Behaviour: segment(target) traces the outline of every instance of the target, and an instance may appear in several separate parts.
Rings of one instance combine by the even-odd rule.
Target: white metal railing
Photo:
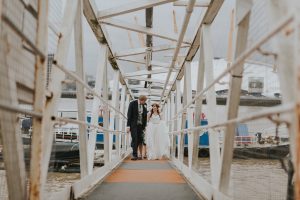
[[[212,184],[209,183],[197,174],[194,170],[192,165],[193,161],[198,159],[198,153],[197,158],[189,152],[195,151],[193,144],[195,142],[190,135],[199,134],[199,131],[203,132],[208,131],[209,135],[218,133],[212,130],[219,128],[225,128],[236,123],[249,121],[264,118],[268,118],[278,125],[282,123],[287,125],[291,123],[278,118],[278,114],[283,114],[292,113],[297,107],[296,102],[265,109],[259,112],[246,114],[248,116],[230,119],[223,122],[214,122],[210,125],[200,126],[190,126],[194,123],[190,119],[191,112],[188,110],[196,100],[203,97],[203,95],[207,92],[224,77],[229,74],[236,68],[241,66],[245,60],[259,48],[294,21],[294,15],[288,15],[285,16],[262,37],[252,44],[239,55],[231,65],[203,89],[195,95],[193,99],[189,101],[183,95],[184,101],[188,101],[183,107],[183,108],[168,119],[168,125],[174,129],[168,133],[171,135],[175,135],[175,138],[171,136],[172,140],[177,139],[177,145],[175,142],[171,142],[172,145],[171,150],[172,159],[175,164],[192,183],[196,187],[199,192],[209,199],[230,199],[226,190],[218,189],[223,187],[228,188],[227,182],[223,184],[212,179]],[[233,146],[236,146],[250,144],[257,144],[257,138],[252,136],[238,136],[233,138]],[[183,142],[185,133],[189,135],[188,144],[188,150],[189,154],[188,157],[189,161],[187,167],[183,162],[183,152],[184,144]],[[221,169],[223,167],[220,159],[214,158],[209,158],[215,160],[213,165],[222,165],[220,166],[211,166],[212,173],[222,173],[212,170],[217,168]],[[182,128],[185,125],[186,112],[187,114],[187,119],[189,126],[188,128]],[[174,157],[176,148],[177,146],[178,158]],[[175,130],[176,124],[181,128]],[[181,101],[178,97],[176,101]],[[192,88],[184,88],[188,90]],[[169,110],[167,112],[175,112]],[[178,124],[182,122],[182,126]],[[230,167],[231,161],[228,166]],[[166,109],[170,109],[168,106]],[[228,137],[225,134],[224,137]],[[216,151],[220,151],[217,148]],[[224,151],[222,155],[224,157]],[[217,186],[218,190],[215,189]]]
[[[7,111],[7,113],[20,113],[33,116],[33,130],[32,160],[29,180],[31,185],[29,195],[26,194],[27,186],[25,178],[25,169],[20,156],[22,153],[17,132],[14,128],[16,116],[9,116],[9,120],[1,118],[1,132],[4,149],[12,155],[6,155],[7,176],[11,198],[16,199],[62,199],[79,198],[118,166],[130,152],[129,137],[125,131],[126,123],[125,109],[126,83],[123,79],[121,110],[118,105],[118,87],[120,72],[116,63],[111,63],[115,71],[114,76],[115,89],[113,95],[113,106],[108,101],[106,91],[100,92],[102,88],[107,89],[107,61],[115,59],[110,47],[110,43],[105,32],[96,16],[95,7],[89,0],[79,1],[68,0],[61,32],[57,31],[52,23],[48,24],[47,17],[48,1],[39,0],[37,9],[31,17],[37,26],[37,38],[33,38],[18,27],[10,17],[2,13],[3,1],[0,0],[0,22],[6,24],[0,28],[8,28],[15,33],[18,40],[17,44],[34,55],[32,68],[34,76],[33,88],[24,88],[26,94],[30,93],[29,97],[34,101],[33,110],[27,110],[15,106],[19,100],[15,90],[16,85],[9,83],[7,90],[1,91],[1,95],[14,96],[13,102],[0,103],[0,111]],[[211,82],[207,82],[205,89],[199,86],[197,94],[192,99],[190,79],[191,70],[188,66],[192,58],[190,53],[182,63],[187,63],[187,67],[179,70],[177,75],[185,70],[185,91],[183,108],[175,113],[174,101],[170,99],[166,108],[170,133],[172,140],[178,139],[177,145],[172,141],[171,155],[175,155],[176,145],[178,149],[178,159],[172,156],[171,160],[187,179],[195,186],[196,190],[208,199],[231,199],[228,195],[228,178],[230,173],[225,173],[230,167],[231,144],[253,144],[257,143],[257,138],[246,136],[231,137],[232,132],[224,134],[224,143],[222,157],[219,156],[219,144],[211,142],[210,151],[216,154],[211,158],[212,180],[210,184],[193,169],[193,160],[198,159],[190,153],[195,150],[193,144],[195,142],[192,136],[208,131],[210,137],[216,139],[216,130],[232,128],[233,124],[264,118],[268,118],[277,125],[284,124],[291,130],[297,130],[297,122],[284,118],[280,118],[278,114],[299,116],[294,112],[299,110],[294,91],[290,92],[283,91],[288,98],[282,105],[255,113],[251,113],[244,117],[228,116],[229,120],[222,122],[213,121],[210,125],[200,126],[193,126],[191,108],[192,104],[199,99],[206,93],[210,93],[213,86],[228,74],[235,78],[242,79],[242,74],[236,74],[235,70],[241,67],[245,60],[278,33],[296,21],[293,31],[299,32],[299,19],[296,9],[290,9],[293,14],[288,14],[284,16],[278,12],[283,18],[260,39],[255,42],[248,48],[236,48],[236,59],[230,66]],[[43,190],[46,183],[48,164],[51,148],[53,127],[65,124],[78,124],[78,140],[81,144],[80,151],[85,156],[80,156],[81,162],[81,179],[60,192],[47,195]],[[82,22],[83,10],[88,23],[92,23],[91,27],[99,43],[101,53],[100,66],[98,66],[96,83],[100,83],[99,88],[92,89],[84,80],[82,39]],[[69,76],[76,81],[78,87],[77,94],[78,101],[82,103],[77,108],[82,108],[78,113],[78,120],[54,116],[61,91],[61,84],[64,80],[63,73]],[[201,43],[201,54],[204,49],[208,55],[200,55],[201,60],[213,60],[213,55],[207,42],[211,37],[205,38],[209,33],[210,25],[223,4],[223,0],[219,1],[210,1],[202,17],[194,39],[196,50]],[[43,71],[46,67],[47,43],[47,32],[43,29],[43,25],[51,29],[58,37],[58,49],[55,56],[53,78],[50,83],[51,91],[45,91],[44,86],[41,82],[45,79]],[[160,101],[166,103],[164,94],[182,46],[184,36],[196,1],[190,0],[188,4],[181,31],[179,35]],[[78,94],[85,89],[94,95],[95,109],[99,100],[106,105],[103,127],[97,124],[97,110],[92,110],[93,116],[91,123],[85,122],[85,95]],[[105,137],[104,144],[105,166],[94,170],[91,157],[94,153],[93,147],[96,133],[102,131]],[[238,34],[241,28],[244,34],[248,32],[249,16],[251,12],[251,1],[245,2],[241,0],[237,2],[237,16]],[[72,31],[75,26],[76,74],[65,68]],[[184,146],[183,142],[185,134],[189,134],[188,149],[189,153],[188,167],[183,162],[182,150]],[[0,56],[5,58],[0,68],[6,77],[10,77],[11,67],[6,62],[6,53]],[[117,158],[112,160],[112,135],[116,135]],[[299,169],[295,167],[296,173],[296,183],[300,189]],[[235,45],[244,44],[247,38],[241,38],[237,33],[238,40]],[[33,12],[34,8],[29,6],[21,0],[26,11]],[[287,59],[279,63],[287,68],[291,68]],[[293,132],[293,149],[296,149],[296,132]],[[176,102],[179,110],[181,95],[176,95]],[[285,73],[281,80],[288,79],[292,74]],[[188,52],[195,51],[194,41]],[[91,131],[91,138],[87,139],[87,131]],[[180,90],[178,81],[174,80],[176,84],[176,89]],[[4,130],[14,130],[13,134],[2,130],[5,125]],[[290,2],[285,2],[290,8],[294,5]],[[289,35],[291,31],[286,29],[285,36]],[[72,137],[71,128],[66,133]],[[186,119],[188,123],[188,128],[184,128]],[[113,111],[109,120],[108,111]],[[1,44],[4,37],[1,30]],[[298,155],[295,166],[299,165]],[[297,39],[294,45],[300,45]],[[11,53],[8,47],[4,51]],[[143,30],[148,35],[152,32]],[[12,39],[6,41],[8,46]],[[294,65],[299,64],[297,58]],[[230,104],[238,105],[237,101]],[[278,55],[279,58],[288,55]],[[127,105],[130,97],[127,95]],[[10,2],[6,0],[6,7]],[[132,12],[131,8],[125,12]],[[13,189],[18,189],[17,194]],[[282,11],[278,7],[276,11]],[[21,18],[20,23],[25,19]],[[105,84],[100,84],[104,80]],[[170,94],[173,87],[169,90]],[[166,98],[170,97],[169,93]]]
[[[230,73],[233,69],[237,67],[245,61],[252,54],[260,47],[265,43],[268,41],[280,31],[292,22],[293,22],[294,16],[292,15],[288,15],[290,16],[287,16],[279,22],[267,33],[244,52],[232,63],[230,67],[229,67],[225,70],[210,84],[204,89],[200,92],[196,94],[194,98],[183,107],[172,119],[173,121],[180,114],[184,112],[188,108],[199,98],[213,86],[219,82],[225,76]]]

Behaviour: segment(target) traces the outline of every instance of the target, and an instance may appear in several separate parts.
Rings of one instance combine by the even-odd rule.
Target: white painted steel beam
[[[119,71],[115,70],[114,69],[113,76],[113,81],[112,100],[112,106],[119,110],[119,79],[120,75]],[[109,124],[110,124],[109,128],[110,130],[114,130],[114,129],[118,130],[119,126],[118,121],[118,115],[115,111],[111,111],[113,112],[110,112],[110,119]],[[111,133],[109,133],[109,154],[110,152],[109,158],[109,162],[113,161],[112,160],[112,156],[113,138],[113,134]],[[120,153],[120,141],[119,134],[116,134],[116,147],[117,155],[121,154]]]
[[[186,78],[187,76],[186,77],[187,69],[186,71],[187,66],[186,65],[184,69],[185,70],[184,73],[185,73],[184,80],[183,94],[183,98],[182,103],[183,107],[185,107],[187,103],[188,89],[188,84],[189,84]],[[185,141],[184,143],[185,135],[187,133],[181,132],[180,133],[180,142],[179,160],[183,162],[184,155],[184,151]],[[180,130],[185,129],[186,124],[186,120],[188,120],[188,114],[187,110],[189,109],[185,109],[184,113],[182,114],[181,121],[181,125]],[[185,64],[187,65],[187,63]]]
[[[123,57],[138,55],[145,54],[147,47],[142,47],[144,48],[139,48],[131,49],[120,51],[115,52],[114,56],[118,58]],[[171,45],[167,44],[168,45],[163,45],[153,46],[151,50],[152,53],[157,52],[172,50],[176,48],[176,46],[175,45]],[[185,44],[180,47],[182,48],[187,48],[191,46],[189,45],[187,45]]]
[[[43,152],[42,147],[43,149],[43,135],[48,134],[43,131],[49,131],[44,128],[42,123],[46,123],[50,124],[50,119],[38,119],[33,118],[31,155],[30,172],[29,179],[32,187],[30,187],[29,192],[29,199],[42,199],[43,187],[45,183],[41,178],[40,174],[43,169],[41,167]],[[36,55],[36,65],[35,80],[40,80],[35,82],[35,97],[34,102],[33,109],[43,114],[45,111],[46,96],[45,94],[46,82],[46,78],[47,60],[42,60],[40,56]],[[42,50],[45,56],[47,54],[48,46],[48,37],[47,39],[48,31],[48,22],[49,0],[38,0],[38,18],[37,22],[38,26],[37,30],[36,43],[38,49]],[[23,181],[17,182],[19,181],[14,180],[13,187],[14,193],[19,193],[18,195],[24,194],[23,191],[18,189],[18,185]],[[10,174],[9,173],[8,169],[13,170],[15,175],[16,173],[15,169],[10,167],[5,164],[7,168],[6,170],[6,174]],[[15,198],[10,194],[10,186],[8,180],[8,185],[9,197],[13,199]],[[16,167],[19,164],[15,162],[13,163]],[[16,149],[16,143],[12,146]],[[12,156],[17,157],[17,153]],[[19,168],[22,169],[22,164]],[[26,186],[24,188],[26,191]],[[23,196],[24,199],[27,198]]]
[[[162,62],[159,61],[151,60],[150,64],[153,66],[158,67],[166,68],[170,69],[170,65],[172,64],[168,63]],[[135,63],[139,64],[146,65],[146,62],[142,60],[137,60],[130,58],[132,59],[126,58],[117,58],[117,60],[128,62]],[[178,70],[177,66],[173,66],[175,67],[171,70],[174,71]]]
[[[204,75],[205,71],[204,56],[204,50],[203,45],[201,42],[201,38],[199,41],[200,45],[198,67],[197,80],[196,93],[198,93],[203,90],[204,84]],[[193,169],[197,169],[198,167],[198,163],[199,157],[198,159],[199,149],[199,140],[200,132],[198,131],[194,131],[193,133],[194,137],[193,146],[193,158],[192,165]],[[199,126],[201,121],[201,118],[200,117],[202,113],[202,96],[195,100],[195,111],[194,124],[195,126]],[[202,34],[199,34],[199,37],[202,37]]]
[[[211,1],[212,0],[197,0],[194,7],[208,7],[210,5]],[[172,4],[175,6],[186,6],[188,5],[188,1],[186,0],[178,0],[180,1],[176,1]]]
[[[149,74],[153,75],[154,74],[159,74],[166,73],[169,71],[165,69],[160,69],[158,70],[151,70],[153,71],[142,70],[129,73],[126,73],[122,76],[125,78],[127,78],[137,76],[149,75]]]
[[[53,134],[48,134],[53,132],[53,122],[48,122],[52,117],[57,115],[57,102],[61,95],[61,84],[64,79],[65,81],[65,74],[60,72],[62,71],[54,66],[52,69],[52,79],[49,84],[49,89],[52,93],[51,98],[46,99],[45,108],[43,117],[42,122],[42,132],[43,136],[42,145],[42,154],[41,158],[40,167],[35,169],[39,177],[40,181],[40,185],[32,186],[33,187],[40,187],[40,191],[32,191],[32,195],[37,196],[41,199],[47,177],[49,162],[51,153],[53,138]],[[78,0],[69,0],[65,3],[70,6],[65,8],[61,31],[61,36],[59,39],[58,44],[57,51],[55,55],[55,60],[63,65],[66,65],[71,39],[71,34],[73,29],[77,11],[78,4]]]
[[[204,59],[206,85],[214,81],[214,73],[213,58],[214,60],[213,51],[212,40],[210,31],[211,25],[202,25],[202,42],[201,51],[203,51],[203,55],[202,59]],[[214,187],[218,186],[219,175],[220,163],[220,149],[219,136],[214,129],[209,129],[209,145],[210,159],[211,177],[211,181]],[[209,118],[209,123],[216,123],[217,112],[216,107],[216,96],[215,87],[213,86],[207,91],[206,98],[207,106],[208,110],[206,114],[208,120]],[[202,101],[202,98],[198,100]]]
[[[107,64],[108,48],[106,44],[100,44],[100,48],[98,61],[95,80],[95,91],[101,94],[102,90],[103,87],[104,89],[104,74],[106,71]],[[96,136],[97,132],[98,131],[94,130],[90,132],[89,137],[88,145],[89,149],[88,154],[89,158],[88,161],[89,165],[88,166],[88,170],[89,174],[92,174],[93,170],[94,160],[94,154],[96,142]],[[101,103],[99,98],[94,98],[93,101],[92,108],[93,108],[92,112],[92,116],[91,123],[94,125],[98,125],[98,120],[100,109]],[[104,124],[104,128],[107,128],[107,119],[106,119]],[[105,117],[107,117],[106,114]]]
[[[181,114],[184,110],[185,109],[193,104],[194,101],[208,91],[210,87],[217,83],[223,78],[231,71],[237,67],[246,60],[246,58],[250,57],[257,49],[263,45],[282,30],[294,20],[292,15],[287,15],[289,16],[286,16],[282,19],[275,25],[271,28],[269,32],[268,32],[263,36],[258,41],[253,44],[246,50],[232,63],[230,67],[226,68],[221,74],[214,79],[214,81],[204,88],[201,92],[196,94],[192,101],[188,102],[186,106],[184,106],[184,108],[177,112],[177,113],[174,118],[175,118]]]
[[[162,100],[164,97],[163,95],[170,78],[172,70],[174,67],[177,60],[177,57],[180,51],[180,48],[183,41],[184,36],[186,32],[187,28],[191,15],[193,11],[193,8],[195,4],[195,0],[190,0],[188,6],[186,7],[186,11],[184,19],[181,30],[179,37],[177,42],[175,51],[174,52],[171,65],[169,71],[167,75],[166,81],[164,85],[164,88],[162,94],[161,101],[159,102],[162,102]]]
[[[111,135],[109,131],[104,131],[104,165],[109,165],[109,164],[111,160],[112,145],[111,142]],[[102,92],[103,98],[108,101],[108,77],[107,61],[106,63],[107,57],[104,58],[105,61],[104,66],[103,77],[102,82],[103,80]],[[110,123],[113,123],[112,121],[110,122],[110,116],[109,118],[110,113],[109,109],[105,106],[104,105],[103,114],[103,126],[106,130],[107,129],[110,127]]]
[[[131,137],[129,133],[125,135],[125,146],[126,144],[125,149],[127,150],[131,147],[130,143],[131,139],[130,137]],[[126,96],[125,111],[127,114],[128,110],[128,109],[130,101],[130,96],[128,93]],[[126,124],[125,125],[126,127]]]
[[[176,103],[175,109],[176,113],[181,109],[182,109],[181,96],[182,96],[181,89],[181,80],[176,80]],[[176,136],[177,138],[177,157],[179,160],[181,153],[181,136],[180,134]],[[178,116],[175,121],[176,123],[176,129],[177,131],[181,130],[181,116]]]
[[[170,135],[170,145],[171,149],[170,152],[171,152],[170,156],[171,158],[175,158],[176,148],[176,136],[174,135]],[[171,115],[169,119],[169,121],[176,112],[175,91],[172,91],[171,94],[170,98],[172,99],[170,100],[171,106]],[[169,123],[170,129],[170,131],[174,131],[176,129],[176,125],[173,121],[172,123]]]
[[[5,168],[6,175],[2,177],[7,185],[7,191],[10,199],[15,200],[19,200],[26,199],[27,194],[26,181],[26,173],[25,169],[24,154],[20,126],[18,123],[18,117],[17,113],[7,111],[7,110],[0,109],[0,132],[3,157]],[[1,33],[1,48],[2,48],[0,57],[2,58],[0,68],[1,74],[0,85],[1,103],[13,106],[18,108],[18,101],[16,83],[16,77],[8,63],[9,63],[9,57],[11,60],[12,55],[10,55],[9,46],[10,43],[7,37],[3,38],[3,33]],[[37,186],[37,191],[40,195],[40,179],[34,179]],[[37,156],[35,159],[36,163],[40,161],[40,157]],[[40,68],[42,68],[43,63],[38,62]],[[36,91],[42,92],[40,88]],[[39,108],[38,103],[35,107]],[[40,69],[39,70],[39,76],[40,74]],[[41,77],[35,77],[38,78],[43,78]]]
[[[147,78],[137,77],[132,77],[127,79],[134,80],[146,81],[150,82],[159,83],[163,84],[164,82],[164,80],[156,79],[154,79],[150,78],[152,79]]]
[[[98,21],[103,24],[119,28],[136,32],[142,33],[156,37],[172,41],[176,41],[178,40],[178,36],[174,35],[167,35],[161,34],[161,31],[157,30],[152,29],[154,28],[149,28],[139,25],[135,24],[120,20],[114,19],[106,19]],[[187,40],[182,38],[182,42],[188,44],[190,44],[191,43]]]
[[[192,80],[191,76],[192,76],[191,66],[191,62],[186,62],[184,77],[185,86],[186,92],[185,94],[186,98],[186,102],[188,102],[192,100]],[[193,156],[192,158],[193,152],[193,135],[189,134],[188,135],[188,164],[190,171],[192,168],[192,162]],[[190,128],[194,126],[193,115],[193,109],[190,107],[189,107],[186,112],[187,112],[187,127]]]
[[[215,1],[211,1],[211,3],[208,8],[203,8],[203,10],[204,14],[200,17],[199,21],[196,26],[197,27],[198,27],[194,33],[192,34],[194,39],[193,40],[191,47],[189,49],[184,61],[191,61],[196,53],[198,51],[200,42],[199,43],[200,37],[200,33],[202,24],[211,24],[215,18],[218,13],[220,9],[223,4],[224,0],[213,0]],[[181,79],[183,75],[183,70],[180,70],[177,74],[176,78],[172,83],[172,89],[174,89],[176,84],[176,79]],[[181,67],[181,69],[184,65],[184,62],[182,62]],[[170,94],[171,90],[169,90],[168,95]]]
[[[125,113],[126,105],[125,106],[126,92],[126,86],[124,85],[122,85],[121,95],[120,110],[123,113]],[[121,143],[120,143],[122,148],[120,153],[119,156],[124,153],[125,153],[126,149],[125,148],[126,142],[125,138],[125,134],[122,134],[121,137]],[[121,130],[125,132],[126,127],[125,123],[125,119],[124,118],[120,118],[119,123],[119,130]]]
[[[297,158],[296,159],[294,163],[295,175],[295,181],[294,185],[295,185],[294,189],[295,199],[300,199],[300,157],[299,153],[300,145],[300,131],[299,122],[298,124],[300,118],[299,109],[300,109],[298,104],[297,113],[297,118],[292,118],[294,119],[293,126],[297,126],[298,131],[294,132],[295,143],[293,148],[292,151],[294,151],[296,155],[292,156]],[[300,57],[299,59],[300,51],[300,14],[299,16],[300,10],[300,2],[296,0],[295,0],[290,4],[290,8],[294,14],[295,18],[295,38],[294,46],[295,44],[294,53],[294,60],[295,58],[294,68],[296,68],[298,77],[297,90],[299,95],[299,74],[300,68],[299,70],[300,62]],[[298,94],[297,97],[297,101],[299,104],[300,99]],[[288,54],[286,51],[286,55],[288,58]]]
[[[295,34],[292,36],[288,34],[288,30],[280,33],[272,40],[273,44],[273,49],[272,49],[277,56],[275,65],[277,66],[279,82],[280,82],[280,89],[282,96],[282,103],[283,105],[291,103],[299,102],[299,95],[295,95],[299,90],[299,40],[300,42],[299,27],[300,23],[299,22],[299,2],[295,0],[295,4],[281,1],[277,0],[268,0],[269,11],[270,17],[270,22],[275,23],[282,18],[288,13],[295,12],[295,21],[294,30]],[[288,130],[289,134],[291,160],[292,160],[295,171],[295,183],[294,192],[295,196],[294,199],[300,199],[300,181],[299,176],[300,172],[299,167],[299,129],[300,131],[299,122],[299,106],[294,112],[291,112],[287,115],[280,115],[281,119],[289,122]],[[288,192],[291,192],[290,187]]]
[[[75,50],[76,70],[76,74],[83,80],[85,80],[85,73],[83,59],[84,54],[83,49],[84,51],[83,47],[84,41],[83,42],[82,18],[83,12],[82,1],[79,1],[78,6],[75,22],[74,30]],[[88,148],[87,144],[88,140],[87,130],[85,125],[79,125],[79,133],[78,138],[79,136],[80,169],[81,177],[87,176],[88,174]],[[86,94],[84,86],[77,82],[76,85],[77,108],[78,112],[78,120],[82,121],[86,121],[86,110],[85,106],[86,104],[85,100]]]
[[[236,124],[234,123],[228,125],[225,130],[225,136],[222,149],[222,155],[219,182],[219,190],[224,193],[228,194],[230,179],[231,165],[233,157],[233,153],[234,143]],[[234,54],[236,60],[246,49],[247,45],[247,39],[249,27],[250,16],[252,5],[253,4],[249,4],[250,0],[241,0],[236,2],[236,12],[238,16],[235,18],[240,19],[237,25],[237,29],[235,55]],[[227,118],[229,120],[235,118],[238,116],[239,103],[240,99],[240,95],[244,64],[242,61],[235,69],[231,71],[230,86],[227,103],[227,111],[228,109]],[[240,16],[244,16],[241,20]],[[242,10],[243,12],[239,11]]]
[[[111,48],[111,43],[108,37],[108,35],[104,28],[105,27],[102,27],[98,21],[95,12],[96,14],[96,9],[97,7],[95,1],[96,0],[82,0],[83,2],[83,11],[87,21],[89,24],[95,36],[99,43],[100,44],[107,43],[108,45],[108,57],[110,58],[109,61],[112,67],[112,68],[117,69],[119,68],[116,59],[114,58],[113,51]],[[120,80],[121,84],[126,84],[128,87],[128,85],[124,80],[122,76],[121,76]],[[121,69],[120,70],[122,73]]]
[[[161,5],[172,2],[176,1],[174,0],[138,0],[130,3],[128,2],[119,6],[111,8],[104,10],[98,11],[98,16],[97,14],[98,19],[103,19],[121,15],[137,11],[142,10],[153,7]]]

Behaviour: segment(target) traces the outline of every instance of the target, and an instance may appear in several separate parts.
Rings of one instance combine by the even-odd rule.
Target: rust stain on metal
[[[295,177],[296,178],[295,185],[295,195],[296,199],[300,199],[300,157],[298,156],[296,156],[296,160]],[[297,108],[298,125],[298,132],[296,134],[296,152],[300,152],[300,106],[298,103]]]

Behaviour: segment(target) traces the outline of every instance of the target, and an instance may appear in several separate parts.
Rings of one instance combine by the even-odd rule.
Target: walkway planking
[[[90,200],[130,200],[181,200],[185,199],[192,200],[196,200],[200,199],[183,178],[171,165],[167,160],[159,160],[151,161],[145,160],[137,161],[125,160],[119,167],[98,186],[94,190],[89,193],[85,199]]]

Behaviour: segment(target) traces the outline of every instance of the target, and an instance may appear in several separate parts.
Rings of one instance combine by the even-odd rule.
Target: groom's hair
[[[144,95],[140,95],[139,98],[139,100],[144,101],[148,100],[146,99],[148,98]]]

